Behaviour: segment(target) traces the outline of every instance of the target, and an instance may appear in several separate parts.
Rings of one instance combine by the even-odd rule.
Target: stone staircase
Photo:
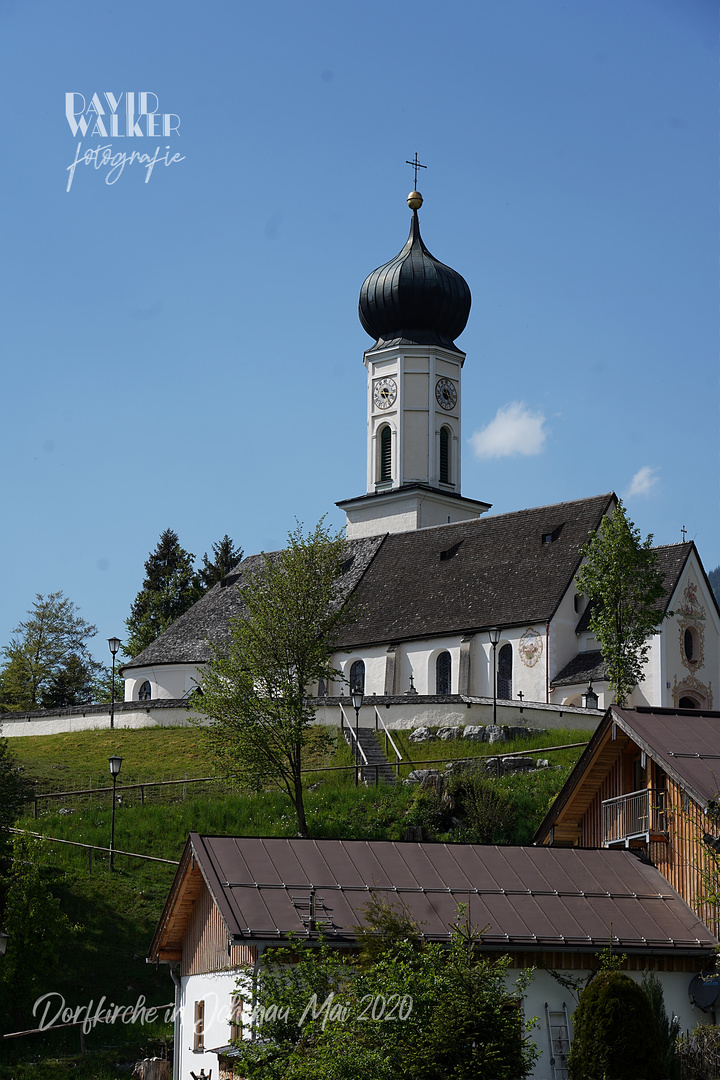
[[[366,756],[368,765],[361,768],[360,775],[364,784],[371,786],[375,785],[377,772],[378,783],[393,784],[397,781],[394,769],[389,763],[382,749],[378,738],[373,729],[360,727],[358,733],[359,743]],[[344,726],[343,730],[345,738],[352,750],[355,744],[355,740]]]

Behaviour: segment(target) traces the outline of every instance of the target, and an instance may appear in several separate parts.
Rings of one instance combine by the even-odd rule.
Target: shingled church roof
[[[579,550],[614,500],[612,493],[585,499],[387,536],[353,595],[358,615],[342,634],[339,647],[347,647],[474,631],[496,625],[507,627],[551,620],[579,565]]]
[[[244,614],[245,608],[242,597],[242,584],[264,565],[265,555],[260,554],[247,557],[188,610],[166,629],[156,640],[124,666],[124,670],[161,664],[204,663],[210,659],[212,646],[220,645],[229,638],[231,620]],[[356,586],[383,540],[381,536],[348,541],[347,555],[340,583],[341,594],[349,595]],[[268,553],[270,558],[277,553]]]
[[[344,595],[354,594],[355,620],[343,630],[336,647],[346,649],[362,645],[467,632],[495,625],[507,626],[549,621],[578,569],[580,549],[615,499],[611,493],[585,499],[414,531],[349,541],[346,567],[341,584]],[[245,559],[129,664],[124,670],[160,664],[204,663],[210,658],[212,646],[228,638],[230,619],[243,614],[242,592],[237,587],[263,562],[260,554]]]

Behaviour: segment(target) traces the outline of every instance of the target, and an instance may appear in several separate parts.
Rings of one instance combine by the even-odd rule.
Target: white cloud
[[[656,483],[658,479],[657,474],[658,470],[649,466],[644,466],[635,473],[625,494],[626,499],[639,495],[647,495]]]
[[[484,428],[471,436],[470,441],[476,456],[480,458],[496,458],[521,455],[530,456],[540,454],[544,448],[546,433],[544,429],[545,417],[542,412],[530,410],[523,402],[513,402],[501,407],[492,421]]]

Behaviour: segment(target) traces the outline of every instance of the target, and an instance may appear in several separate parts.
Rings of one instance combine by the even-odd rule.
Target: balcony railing
[[[664,833],[666,829],[665,792],[651,789],[644,789],[602,802],[602,842],[604,847],[623,842],[627,848],[631,839],[643,839],[649,843],[652,834]]]

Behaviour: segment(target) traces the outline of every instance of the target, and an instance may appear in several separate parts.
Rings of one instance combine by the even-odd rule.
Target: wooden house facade
[[[720,928],[718,907],[714,900],[720,844],[720,821],[716,812],[720,787],[720,712],[642,708],[629,710],[611,706],[534,837],[541,844],[604,848],[629,847],[651,861],[716,935]]]

